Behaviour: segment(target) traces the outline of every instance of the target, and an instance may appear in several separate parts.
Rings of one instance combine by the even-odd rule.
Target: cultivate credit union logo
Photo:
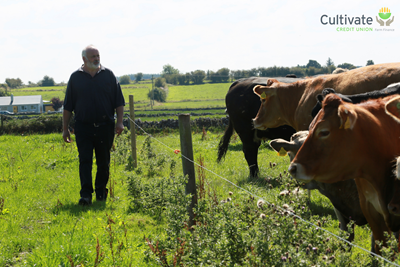
[[[381,26],[390,26],[390,25],[394,20],[394,15],[390,20],[391,14],[390,8],[384,7],[380,9],[378,14],[380,18],[380,20],[376,15],[376,20],[379,24]]]

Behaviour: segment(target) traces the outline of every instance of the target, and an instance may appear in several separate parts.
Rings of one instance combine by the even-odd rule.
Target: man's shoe
[[[81,197],[79,201],[79,205],[83,206],[87,206],[92,204],[92,202],[91,198],[87,198]]]
[[[109,189],[105,188],[102,194],[96,194],[96,200],[99,201],[106,201],[108,194],[108,190]]]

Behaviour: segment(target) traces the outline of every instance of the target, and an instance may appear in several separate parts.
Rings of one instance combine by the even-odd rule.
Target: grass
[[[186,108],[202,108],[225,107],[225,96],[231,83],[219,83],[217,84],[206,84],[182,86],[170,86],[166,103],[156,103],[155,108],[169,109]],[[152,87],[152,83],[140,83],[132,83],[128,85],[122,85],[121,87],[126,102],[129,103],[129,95],[133,95],[135,103],[135,110],[147,110],[151,109],[149,100],[147,96]],[[13,89],[12,92],[14,96],[37,95],[42,95],[42,99],[50,101],[54,97],[59,97],[60,99],[64,99],[65,95],[66,86],[53,86],[49,87],[29,87],[18,89]],[[129,109],[129,104],[124,108]]]
[[[60,133],[46,135],[14,136],[2,135],[0,139],[0,266],[75,266],[79,264],[83,266],[158,266],[144,238],[155,240],[167,238],[166,226],[169,222],[162,218],[151,216],[145,212],[132,212],[129,194],[127,188],[127,179],[133,172],[125,170],[129,148],[129,134],[124,134],[116,138],[116,150],[112,153],[111,176],[113,195],[105,202],[96,202],[90,207],[77,206],[79,195],[78,155],[75,143],[64,144]],[[234,137],[224,162],[220,164],[216,163],[217,146],[222,133],[199,132],[193,134],[193,144],[194,158],[197,162],[201,156],[206,168],[270,202],[281,206],[294,198],[279,197],[279,192],[288,187],[294,188],[295,184],[285,173],[288,165],[288,158],[278,156],[264,145],[260,150],[259,157],[262,179],[252,180],[247,179],[248,168],[241,150],[241,144],[237,136]],[[302,216],[314,223],[324,218],[328,221],[323,227],[336,234],[341,234],[331,205],[327,199],[316,191],[312,191],[311,203]],[[153,141],[152,146],[156,155],[163,154],[177,163],[175,172],[182,173],[180,154],[176,155],[173,150],[180,149],[179,138],[177,134],[155,136],[161,143]],[[207,180],[215,190],[219,200],[229,197],[228,192],[233,192],[233,202],[248,197],[248,193],[207,172]],[[370,245],[368,227],[356,227],[354,243],[369,250]],[[368,262],[369,255],[353,247],[350,257],[360,263]],[[137,138],[139,152],[144,143],[146,137],[140,134]],[[162,167],[161,174],[154,179],[164,179],[168,171]],[[145,172],[147,168],[139,156],[139,164]],[[302,228],[308,226],[299,222]]]

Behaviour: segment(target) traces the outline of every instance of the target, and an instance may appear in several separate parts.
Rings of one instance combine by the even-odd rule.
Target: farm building
[[[42,97],[41,95],[23,96],[16,96],[10,95],[12,96],[0,97],[0,110],[5,111],[7,111],[15,113],[26,113],[24,112],[33,113],[42,113],[43,111],[43,102]]]

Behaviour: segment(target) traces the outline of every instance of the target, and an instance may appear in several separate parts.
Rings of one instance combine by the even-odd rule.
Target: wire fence
[[[352,243],[345,239],[309,221],[306,220],[292,212],[277,205],[276,207],[282,211],[288,211],[292,217],[297,218],[305,223],[315,227],[315,229],[320,229],[325,232],[333,236],[342,241],[347,243],[351,246],[357,248],[374,256],[394,266],[400,266],[400,265],[390,261],[387,259],[377,254],[357,245]],[[225,178],[211,170],[189,159],[185,155],[181,154],[181,158],[182,157],[196,165],[197,167],[201,168],[210,173],[211,173],[220,179],[247,193],[250,195],[267,203],[270,205],[273,204],[268,201],[252,192],[251,192],[244,188],[237,185],[231,181]],[[138,127],[143,133],[159,143],[163,146],[170,150],[174,153],[175,149],[170,147],[148,133],[142,128],[138,125],[130,118],[129,118],[131,122],[135,123],[136,127]]]

